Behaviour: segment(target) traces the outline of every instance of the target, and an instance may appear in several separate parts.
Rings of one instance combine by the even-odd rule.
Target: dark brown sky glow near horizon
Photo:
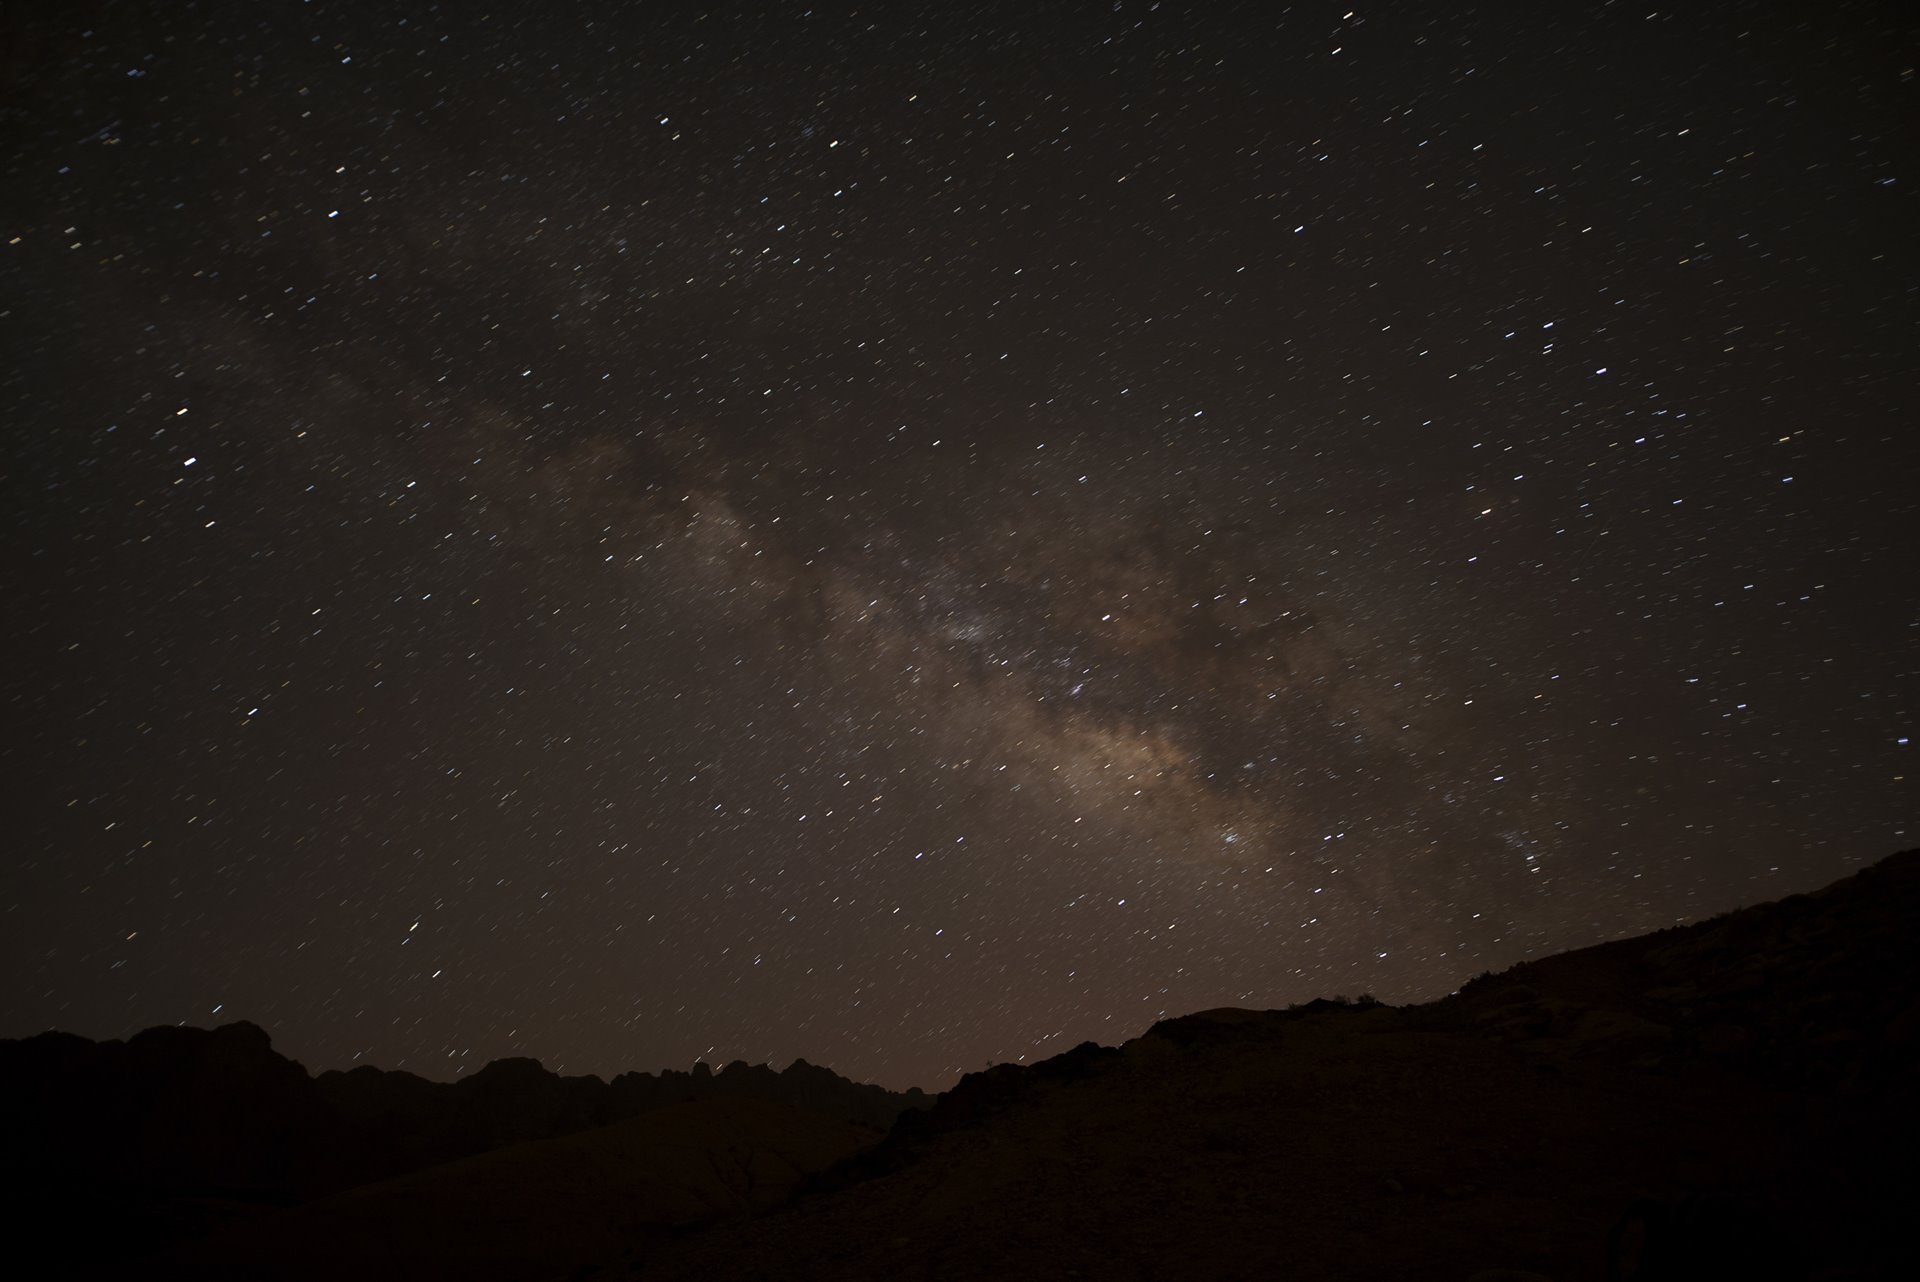
[[[1130,1037],[1162,1014],[1353,993],[1424,1000],[1486,969],[1812,887],[1913,842],[1916,460],[1915,23],[1902,5],[1309,5],[1152,3],[805,6],[275,4],[23,6],[10,16],[0,126],[0,324],[6,359],[8,849],[0,868],[1,1036],[251,1019],[314,1069],[368,1062],[445,1078],[514,1053],[575,1073],[803,1056],[858,1078],[938,1088],[982,1064]]]

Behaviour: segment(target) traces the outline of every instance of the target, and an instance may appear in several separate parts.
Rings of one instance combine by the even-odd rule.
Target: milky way
[[[0,237],[9,439],[8,775],[19,785],[3,882],[6,1035],[252,1018],[315,1068],[366,1061],[449,1077],[511,1052],[577,1072],[800,1056],[898,1086],[1137,1032],[1162,1014],[1351,993],[1425,1000],[1486,969],[1804,889],[1910,843],[1915,406],[1914,25],[1899,7],[1292,6],[1127,4],[702,11],[674,6],[84,5],[10,22]]]

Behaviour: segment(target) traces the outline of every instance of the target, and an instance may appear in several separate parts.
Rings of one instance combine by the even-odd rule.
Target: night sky
[[[897,1087],[1137,1033],[1160,1015],[1344,993],[1424,1001],[1484,970],[1806,889],[1912,844],[1920,318],[1916,16],[1907,4],[1245,4],[487,5],[266,2],[13,5],[0,38],[0,335],[4,335],[6,847],[0,870],[0,1036],[252,1019],[314,1069],[368,1062],[445,1078],[513,1053],[578,1073],[800,1056]]]

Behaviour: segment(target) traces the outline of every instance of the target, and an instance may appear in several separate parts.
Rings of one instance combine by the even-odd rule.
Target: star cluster
[[[6,771],[18,787],[0,890],[8,1035],[253,1018],[314,1067],[369,1061],[447,1077],[513,1052],[574,1072],[796,1055],[898,1086],[1133,1033],[1162,1014],[1346,992],[1425,1000],[1486,969],[1803,889],[1911,842],[1915,406],[1914,23],[1895,6],[1292,6],[1122,3],[804,6],[80,5],[12,22],[0,200],[10,519]]]

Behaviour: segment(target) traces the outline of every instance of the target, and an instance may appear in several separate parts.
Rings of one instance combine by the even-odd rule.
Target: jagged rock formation
[[[366,1067],[311,1077],[301,1065],[275,1052],[265,1031],[242,1021],[210,1030],[159,1026],[124,1041],[97,1042],[58,1032],[0,1044],[0,1099],[7,1101],[8,1151],[17,1171],[30,1173],[26,1198],[12,1208],[28,1238],[70,1236],[85,1249],[111,1254],[121,1245],[134,1252],[194,1236],[263,1207],[281,1206],[515,1144],[564,1136],[692,1102],[756,1101],[796,1108],[877,1134],[902,1110],[926,1106],[927,1097],[854,1082],[800,1060],[779,1073],[764,1065],[731,1064],[721,1072],[624,1073],[608,1082],[592,1076],[561,1077],[531,1059],[504,1059],[452,1084]],[[102,1214],[123,1232],[103,1237],[92,1224]]]
[[[366,1067],[320,1074],[315,1085],[349,1134],[346,1148],[355,1158],[348,1182],[357,1183],[529,1140],[549,1138],[616,1122],[680,1103],[709,1100],[757,1100],[781,1103],[883,1131],[902,1110],[925,1107],[931,1100],[917,1089],[902,1093],[851,1081],[799,1059],[781,1071],[735,1061],[716,1074],[697,1064],[695,1071],[627,1072],[607,1081],[594,1076],[560,1077],[529,1058],[496,1060],[475,1074],[451,1084],[430,1082],[407,1073]]]

